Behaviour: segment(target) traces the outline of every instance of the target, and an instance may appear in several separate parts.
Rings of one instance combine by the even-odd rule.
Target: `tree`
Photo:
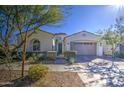
[[[10,21],[8,23],[10,24],[11,28],[14,28],[11,30],[9,30],[8,27],[6,27],[7,33],[12,33],[14,31],[19,31],[19,32],[21,39],[21,43],[19,45],[15,45],[15,47],[11,50],[14,51],[20,47],[22,46],[22,78],[24,75],[24,66],[26,58],[25,59],[26,53],[26,44],[27,36],[27,32],[31,30],[34,30],[44,25],[52,25],[57,23],[60,22],[60,21],[63,17],[63,13],[61,12],[61,8],[58,6],[24,6],[20,5],[22,6],[0,6],[0,11],[2,16],[3,14],[5,17],[5,21],[8,21],[10,16],[11,17],[12,17]],[[8,44],[8,39],[10,39],[9,36],[10,36],[12,35],[7,35],[8,37],[6,40],[7,43],[4,45],[8,47],[7,42]],[[5,28],[1,27],[3,31],[3,29]],[[24,32],[25,32],[25,34],[21,33]],[[1,38],[2,40],[2,37]]]
[[[116,23],[117,24],[113,25],[107,29],[105,29],[102,33],[102,41],[103,39],[106,43],[107,44],[112,46],[112,55],[114,59],[115,57],[115,52],[117,48],[118,47],[122,44],[124,44],[124,26],[123,21],[124,23],[124,17],[120,17],[116,19]]]
[[[12,70],[11,63],[13,62],[13,58],[12,53],[15,51],[12,51],[11,45],[10,41],[11,43],[13,39],[12,38],[13,32],[17,29],[14,21],[15,21],[14,19],[14,15],[13,15],[10,13],[14,10],[10,9],[9,8],[7,5],[6,8],[0,7],[0,62],[2,63],[6,63],[4,64],[8,67],[10,74],[10,80],[11,78],[11,68]]]

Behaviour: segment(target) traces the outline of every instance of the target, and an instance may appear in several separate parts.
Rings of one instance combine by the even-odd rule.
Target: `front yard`
[[[16,63],[12,64],[13,68],[11,82],[4,82],[7,81],[9,78],[10,80],[9,75],[7,69],[2,70],[2,68],[5,66],[1,65],[0,68],[0,82],[1,86],[22,86],[43,87],[81,87],[97,87],[95,86],[104,87],[120,87],[124,86],[124,64],[123,60],[119,59],[118,58],[114,60],[114,65],[116,66],[111,67],[111,64],[113,59],[109,58],[93,58],[89,59],[89,57],[85,57],[85,61],[81,59],[79,63],[78,62],[71,65],[63,64],[44,64],[49,68],[49,72],[46,77],[44,83],[40,80],[36,82],[31,82],[29,78],[27,77],[26,77],[22,80],[18,79],[21,75],[21,67],[20,63]],[[26,64],[25,67],[25,77],[27,74],[27,72],[30,66],[32,66],[33,65]],[[11,84],[5,84],[7,83],[13,83]],[[64,61],[62,60],[57,60],[59,61]],[[62,62],[58,62],[60,63]],[[21,81],[23,82],[20,82]]]
[[[80,78],[76,72],[57,72],[53,71],[48,73],[46,77],[44,83],[42,79],[35,82],[31,82],[31,81],[27,76],[27,71],[25,71],[25,76],[26,76],[22,81],[19,77],[21,76],[20,72],[22,72],[17,70],[13,71],[12,72],[11,82],[7,84],[6,81],[9,81],[10,77],[7,70],[4,71],[0,71],[1,75],[0,73],[0,81],[1,85],[0,86],[2,86],[6,87],[4,86],[8,87],[6,86],[13,87],[25,87],[23,86],[27,87],[31,86],[32,87],[83,87],[85,86],[83,82],[82,82]]]

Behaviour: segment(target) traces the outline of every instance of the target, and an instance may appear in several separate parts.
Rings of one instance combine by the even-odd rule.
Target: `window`
[[[38,40],[34,40],[33,43],[33,51],[40,51],[40,41]]]
[[[91,45],[94,44],[89,42],[85,42],[81,44],[87,45]]]

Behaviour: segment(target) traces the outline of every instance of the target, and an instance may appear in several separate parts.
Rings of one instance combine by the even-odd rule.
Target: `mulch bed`
[[[6,82],[11,80],[12,81],[21,77],[21,71],[18,70],[14,70],[10,72],[9,70],[0,70],[0,84],[2,82]],[[24,73],[25,77],[26,76],[28,72],[26,70]]]
[[[4,70],[5,71],[0,71],[0,86],[9,87],[29,87],[27,86],[34,87],[82,87],[86,86],[84,84],[76,72],[49,72],[46,77],[43,83],[42,80],[40,80],[36,82],[30,82],[32,81],[28,78],[27,74],[27,71],[25,71],[25,78],[21,79],[20,80],[21,75],[21,71],[16,71],[18,70],[12,71],[12,73],[11,80],[12,84],[6,84],[7,81],[10,81],[10,77],[8,73],[9,73],[8,71]]]
[[[84,84],[81,80],[77,73],[75,72],[49,72],[44,83],[42,83],[44,84],[40,86],[49,87],[80,87],[84,86]]]

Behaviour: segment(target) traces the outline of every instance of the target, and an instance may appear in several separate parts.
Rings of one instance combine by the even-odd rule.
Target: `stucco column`
[[[70,51],[70,42],[67,42],[66,45],[66,50],[69,51]]]
[[[52,41],[52,50],[55,51],[55,38],[53,38]]]
[[[96,46],[97,49],[96,50],[97,56],[103,56],[103,44],[101,42],[97,42],[97,48]]]

